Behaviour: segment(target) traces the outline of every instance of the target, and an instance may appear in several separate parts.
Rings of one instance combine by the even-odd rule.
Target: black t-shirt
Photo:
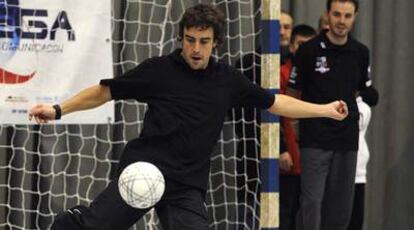
[[[167,178],[206,190],[208,182],[210,159],[210,155],[219,137],[227,111],[233,107],[238,106],[256,107],[266,109],[273,104],[275,97],[264,89],[252,83],[238,71],[234,68],[225,64],[217,63],[211,58],[208,67],[204,70],[192,70],[181,56],[181,50],[179,49],[167,56],[157,57],[148,59],[135,68],[120,77],[102,80],[100,84],[109,86],[113,99],[135,99],[148,104],[148,110],[145,115],[143,128],[140,137],[129,142],[124,151],[121,164],[130,163],[138,160],[151,162],[158,166]]]
[[[336,121],[328,118],[306,119],[300,119],[300,143],[301,147],[313,147],[334,150],[349,150],[353,151],[358,149],[358,134],[359,130],[358,125],[359,114],[355,96],[358,91],[363,89],[371,84],[369,73],[369,51],[367,47],[350,37],[346,44],[340,46],[332,44],[327,37],[325,32],[301,46],[295,56],[294,63],[289,81],[288,86],[294,89],[302,91],[302,99],[314,103],[327,103],[336,100],[342,100],[347,103],[349,110],[349,116],[343,121]]]

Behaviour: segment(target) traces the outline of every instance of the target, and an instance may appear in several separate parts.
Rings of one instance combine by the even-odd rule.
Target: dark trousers
[[[301,164],[302,168],[301,179],[301,189],[300,208],[297,218],[298,230],[346,230],[350,220],[352,209],[357,153],[356,151],[338,151],[313,148],[303,148],[301,151]]]
[[[363,229],[364,217],[364,213],[365,193],[365,184],[361,183],[357,183],[359,184],[355,184],[355,189],[353,206],[350,224],[349,223],[348,230],[361,230]]]
[[[136,209],[129,206],[123,201],[119,193],[116,179],[109,184],[109,186],[91,203],[90,207],[78,206],[70,209],[65,212],[58,214],[51,228],[53,230],[122,230],[127,229],[136,223],[149,209]],[[204,192],[191,187],[167,180],[166,186],[166,190],[161,201],[156,204],[155,208],[162,226],[164,230],[208,230],[208,224],[207,212],[204,200]]]
[[[297,212],[299,208],[300,186],[300,175],[283,175],[283,174],[279,176],[280,182],[280,226],[280,230],[295,230],[295,225],[296,227],[295,221]]]

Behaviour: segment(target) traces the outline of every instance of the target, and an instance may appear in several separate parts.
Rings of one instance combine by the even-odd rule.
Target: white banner
[[[53,104],[61,102],[83,89],[99,83],[100,78],[113,78],[111,40],[111,8],[110,0],[3,0],[0,6],[0,123],[16,123],[20,124],[29,123],[27,113],[34,104],[41,103]],[[112,102],[92,110],[79,112],[65,116],[58,123],[107,123],[114,120],[114,106]]]

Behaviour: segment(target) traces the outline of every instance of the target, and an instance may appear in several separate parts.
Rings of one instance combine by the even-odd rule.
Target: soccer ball
[[[164,178],[160,170],[154,165],[150,163],[146,162],[135,162],[135,163],[128,165],[122,172],[119,178],[118,185],[119,191],[121,196],[126,203],[131,206],[135,208],[141,209],[145,209],[154,206],[161,198],[164,192],[165,187],[165,183]]]

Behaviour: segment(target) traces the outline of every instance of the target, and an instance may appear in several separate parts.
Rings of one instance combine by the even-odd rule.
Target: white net
[[[116,119],[114,123],[103,125],[0,125],[0,229],[47,229],[57,213],[79,204],[88,205],[107,185],[115,173],[117,163],[123,148],[127,141],[139,135],[146,105],[131,101],[116,102]],[[170,53],[177,47],[178,22],[185,9],[197,3],[213,3],[226,13],[227,23],[225,44],[214,53],[218,59],[232,65],[239,63],[241,68],[255,79],[257,66],[250,55],[257,54],[260,17],[260,1],[242,0],[235,1],[169,0],[129,0],[121,1],[113,0],[112,36],[114,59],[113,65],[116,76],[134,67],[147,58]],[[211,177],[206,201],[211,217],[210,229],[258,229],[259,213],[259,137],[256,111],[247,109],[230,111],[218,144],[212,154]],[[151,211],[133,229],[161,229],[155,214]],[[246,55],[250,57],[237,61]]]

